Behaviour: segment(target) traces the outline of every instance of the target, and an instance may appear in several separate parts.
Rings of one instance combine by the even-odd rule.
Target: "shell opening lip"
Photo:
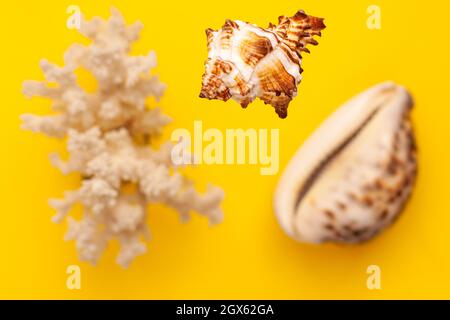
[[[363,130],[366,126],[385,105],[387,105],[396,89],[391,87],[386,89],[384,99],[378,103],[378,104],[371,113],[367,115],[366,119],[348,135],[348,137],[341,142],[334,148],[332,149],[330,153],[321,160],[316,167],[306,179],[298,194],[298,195],[294,204],[294,216],[298,212],[298,208],[302,200],[326,168],[336,156],[338,156],[342,150],[350,144]]]
[[[321,161],[319,163],[306,180],[296,199],[294,207],[294,214],[296,213],[301,201],[306,195],[313,185],[315,181],[319,178],[321,174],[330,162],[347,146],[362,132],[365,127],[378,112],[382,106],[379,106],[363,121],[361,125],[354,130],[349,136],[336,147]]]

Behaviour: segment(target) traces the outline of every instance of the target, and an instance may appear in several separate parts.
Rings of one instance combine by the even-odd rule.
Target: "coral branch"
[[[58,212],[52,220],[57,223],[64,220],[74,205],[80,203],[83,207],[83,217],[79,222],[69,217],[69,228],[65,238],[75,241],[80,259],[96,264],[111,239],[117,239],[122,246],[116,261],[126,268],[137,255],[143,254],[147,249],[141,237],[148,239],[150,234],[146,227],[147,207],[149,203],[160,202],[178,210],[182,219],[186,220],[192,210],[207,217],[211,224],[220,222],[223,216],[220,207],[223,196],[222,190],[216,187],[209,187],[206,193],[200,194],[193,188],[192,183],[175,170],[170,157],[171,143],[163,144],[158,151],[150,145],[151,138],[157,136],[171,120],[157,108],[149,110],[146,105],[146,99],[150,96],[159,101],[166,86],[148,72],[157,65],[154,52],[141,56],[129,56],[130,44],[138,39],[142,24],[138,22],[128,27],[119,12],[113,8],[111,18],[105,21],[99,18],[81,22],[81,33],[93,41],[89,46],[73,44],[64,55],[65,67],[59,67],[43,59],[40,64],[46,80],[42,82],[24,81],[23,92],[27,97],[40,96],[51,98],[56,115],[48,116],[22,115],[22,128],[60,138],[67,137],[68,160],[64,161],[57,155],[51,155],[51,162],[64,173],[79,172],[83,178],[81,186],[78,190],[66,192],[64,199],[50,199],[50,205]],[[98,80],[98,90],[93,93],[88,93],[78,86],[75,71],[79,66],[87,70]],[[136,186],[134,193],[124,192],[123,187],[130,183]]]

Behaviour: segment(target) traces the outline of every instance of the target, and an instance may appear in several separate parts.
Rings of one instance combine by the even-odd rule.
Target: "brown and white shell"
[[[231,98],[240,103],[244,108],[257,97],[274,107],[278,115],[282,118],[287,117],[287,109],[290,102],[297,94],[297,87],[301,80],[301,51],[310,52],[306,47],[308,44],[317,45],[317,41],[312,36],[321,35],[321,30],[325,28],[323,19],[310,16],[299,10],[293,17],[280,16],[278,25],[270,24],[268,28],[264,29],[252,24],[236,20],[236,21],[227,20],[222,28],[217,31],[206,29],[208,52],[208,56],[203,77],[200,98],[215,99],[226,101]]]
[[[287,234],[300,241],[318,243],[326,241],[345,242],[360,242],[370,238],[391,224],[400,213],[411,193],[416,176],[417,166],[415,140],[410,120],[412,100],[409,94],[404,88],[388,81],[373,87],[357,96],[345,104],[326,120],[310,137],[299,150],[287,166],[280,180],[275,193],[274,206],[279,223]]]

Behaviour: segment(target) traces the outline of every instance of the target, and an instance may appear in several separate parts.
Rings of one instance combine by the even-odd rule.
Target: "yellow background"
[[[42,1],[5,1],[0,12],[2,101],[0,124],[1,139],[0,222],[0,298],[296,298],[450,298],[450,202],[449,99],[450,50],[448,20],[449,4],[444,1],[343,0],[257,1],[228,0],[224,1]],[[142,36],[132,52],[142,54],[151,49],[158,53],[158,66],[156,71],[169,87],[159,106],[175,120],[165,131],[163,139],[167,139],[174,128],[192,128],[194,120],[203,120],[203,128],[280,128],[280,170],[284,167],[299,145],[331,112],[352,95],[378,82],[391,79],[407,86],[413,94],[416,102],[413,116],[419,149],[420,170],[413,196],[402,216],[394,226],[372,241],[358,246],[341,246],[330,244],[315,246],[297,243],[287,237],[278,226],[272,210],[272,194],[281,170],[277,176],[260,176],[258,166],[203,166],[186,171],[203,188],[209,181],[224,188],[226,194],[223,205],[226,220],[220,225],[209,229],[205,219],[195,216],[189,224],[180,224],[175,211],[158,206],[152,208],[148,222],[153,235],[146,255],[138,257],[128,270],[122,269],[113,262],[118,248],[114,242],[96,267],[78,262],[74,242],[63,242],[66,224],[54,225],[49,221],[54,212],[47,204],[48,197],[61,197],[64,190],[77,188],[79,181],[76,175],[64,176],[49,164],[48,152],[65,150],[62,142],[19,130],[19,115],[26,112],[47,113],[50,101],[42,99],[27,100],[21,94],[21,82],[26,79],[43,79],[37,63],[43,57],[60,64],[64,50],[74,41],[86,42],[77,32],[66,28],[66,7],[71,4],[79,5],[86,16],[108,16],[111,3],[120,9],[129,23],[139,18],[145,25]],[[204,28],[219,28],[226,18],[246,20],[264,26],[282,14],[291,15],[301,8],[310,14],[326,18],[327,30],[303,61],[304,79],[299,88],[299,95],[290,105],[288,119],[280,120],[271,108],[257,101],[243,111],[237,103],[201,100],[198,96],[206,51]],[[66,290],[66,266],[79,263],[82,271],[82,290]],[[382,290],[371,291],[366,288],[366,267],[372,264],[380,265],[382,273]],[[382,29],[371,31],[366,27],[367,7],[371,4],[380,5],[382,12]]]

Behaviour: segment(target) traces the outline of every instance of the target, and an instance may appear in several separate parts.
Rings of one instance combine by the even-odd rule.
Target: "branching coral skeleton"
[[[190,211],[195,211],[207,217],[212,225],[220,222],[223,216],[220,206],[224,193],[220,188],[209,186],[206,193],[200,195],[189,180],[176,171],[170,158],[171,145],[167,142],[157,151],[149,145],[150,138],[159,134],[164,126],[170,122],[170,118],[161,113],[159,109],[147,109],[146,100],[151,95],[158,101],[166,87],[154,76],[148,74],[156,64],[156,56],[152,51],[146,56],[129,56],[131,43],[137,40],[142,26],[139,21],[127,27],[119,11],[112,9],[112,16],[107,21],[96,17],[90,21],[82,20],[80,32],[93,42],[88,46],[73,44],[64,55],[65,67],[59,67],[44,60],[39,63],[47,81],[24,81],[23,92],[27,97],[42,96],[50,98],[53,102],[52,107],[56,114],[51,116],[22,115],[22,128],[59,138],[67,137],[68,161],[63,161],[56,155],[51,156],[52,163],[64,173],[79,172],[83,178],[82,185],[78,190],[66,192],[64,199],[50,200],[50,204],[57,212],[53,222],[63,221],[75,203],[83,204],[83,217],[79,222],[69,217],[69,228],[65,239],[75,240],[80,259],[95,264],[111,239],[117,239],[122,245],[116,261],[126,268],[134,258],[146,251],[145,243],[141,240],[142,236],[148,239],[149,235],[146,224],[146,204],[158,202],[171,206],[179,212],[183,220],[188,220]],[[79,86],[74,71],[80,67],[87,69],[98,80],[98,89],[93,93],[88,93]],[[134,193],[124,192],[123,186],[132,182],[136,187]]]

